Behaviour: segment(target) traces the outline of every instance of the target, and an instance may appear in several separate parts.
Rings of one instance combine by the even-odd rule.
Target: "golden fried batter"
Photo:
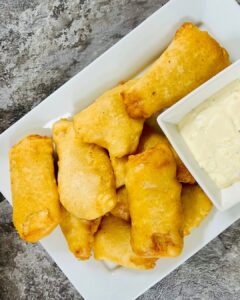
[[[191,233],[192,229],[198,226],[206,217],[212,209],[212,203],[206,195],[202,190],[197,184],[191,185],[193,184],[184,184],[182,188],[181,199],[183,204],[184,224],[183,228],[185,236]],[[122,188],[118,190],[117,194],[118,198],[117,204],[111,212],[114,216],[121,218],[129,222],[130,218],[129,207],[128,202],[129,202],[126,188],[122,186]]]
[[[160,144],[164,144],[169,147],[171,147],[170,144],[167,139],[164,135],[162,132],[162,134],[157,132],[153,129],[147,125],[145,123],[142,134],[140,138],[139,144],[137,149],[137,153],[140,153],[155,147],[156,145]]]
[[[103,219],[100,229],[97,233],[95,237],[94,246],[94,255],[96,259],[110,261],[114,263],[128,268],[139,269],[152,269],[155,265],[156,259],[152,258],[146,258],[139,256],[133,252],[130,242],[130,224],[123,220],[119,218],[112,216],[108,216]]]
[[[105,93],[94,102],[94,103],[84,110],[78,113],[74,118],[74,126],[76,131],[83,140],[84,142],[96,144],[107,149],[112,157],[122,157],[130,153],[132,153],[136,150],[143,127],[143,120],[137,120],[130,118],[125,109],[122,98],[121,93],[124,89],[132,85],[136,81],[131,81],[124,84],[120,85]]]
[[[94,235],[97,230],[101,220],[101,218],[94,220],[88,221],[90,220],[85,220],[77,218],[71,214],[62,206],[62,216],[60,225],[63,233],[67,241],[70,250],[78,259],[83,260],[87,259],[91,256],[91,252],[94,240]]]
[[[179,182],[184,183],[188,183],[192,184],[195,183],[195,180],[191,174],[185,166],[174,149],[163,134],[157,132],[145,124],[144,127],[140,140],[137,151],[138,152],[140,153],[146,150],[150,149],[154,147],[158,144],[164,144],[168,146],[172,151],[176,161],[177,167],[177,178]]]
[[[173,148],[172,146],[171,148],[173,153],[176,161],[177,167],[177,172],[176,177],[177,175],[177,180],[182,183],[189,184],[194,184],[196,182],[194,178],[188,170],[176,152]]]
[[[60,222],[60,206],[56,182],[54,173],[53,150],[52,142],[51,138],[35,135],[31,135],[23,139],[12,148],[10,152],[10,163],[11,183],[13,206],[13,222],[21,238],[26,241],[35,243],[50,233]]]
[[[120,188],[121,187],[125,184],[126,166],[126,165],[128,158],[127,156],[121,157],[123,158],[118,158],[110,156],[110,158],[114,173],[116,182],[116,188]]]
[[[116,198],[115,181],[113,172],[109,158],[105,150],[96,145],[83,143],[75,133],[73,126],[73,123],[67,120],[61,120],[54,124],[53,131],[53,137],[56,144],[59,160],[58,185],[61,203],[67,210],[78,218],[90,220],[96,219],[108,212],[116,205]]]
[[[175,257],[181,253],[183,245],[183,213],[181,199],[181,185],[176,178],[176,164],[172,153],[168,146],[164,144],[160,144],[153,148],[148,150],[140,154],[130,156],[127,165],[126,187],[128,194],[129,206],[132,224],[131,237],[131,242],[134,252],[145,257]]]
[[[229,57],[227,51],[220,46],[207,32],[201,31],[191,23],[184,23],[176,33],[173,41],[160,57],[153,65],[134,85],[123,91],[124,102],[130,116],[134,118],[148,118],[153,114],[165,108],[170,106],[203,83],[219,72],[230,64]]]
[[[212,208],[212,204],[208,197],[206,195],[198,185],[183,185],[181,198],[182,198],[184,213],[184,234],[185,236],[191,233],[192,229],[193,229],[198,226],[204,220],[211,210]]]
[[[126,188],[125,186],[117,190],[117,203],[116,205],[111,212],[111,214],[122,219],[126,221],[129,221],[130,219],[129,208],[128,201],[128,197]]]

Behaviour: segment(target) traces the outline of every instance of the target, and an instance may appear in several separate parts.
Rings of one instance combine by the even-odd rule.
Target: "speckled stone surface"
[[[47,96],[116,42],[167,1],[161,0],[63,0],[0,0],[0,133],[7,128]],[[184,264],[140,297],[139,300],[149,300],[162,299],[166,300],[185,299],[213,299],[236,300],[240,299],[240,220],[227,230]],[[23,300],[48,299],[81,300],[81,297],[40,245],[29,245],[19,239],[12,225],[11,215],[12,211],[5,199],[0,194],[0,300]]]

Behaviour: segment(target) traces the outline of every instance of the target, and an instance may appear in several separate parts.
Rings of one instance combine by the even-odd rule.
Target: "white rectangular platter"
[[[185,21],[191,21],[205,28],[229,51],[232,62],[240,58],[240,6],[233,0],[171,0],[123,39],[60,88],[20,120],[3,133],[0,137],[0,192],[11,202],[9,174],[8,153],[11,146],[26,134],[33,133],[50,133],[50,128],[53,121],[63,116],[72,115],[92,103],[96,97],[122,80],[130,78],[142,70],[156,58],[166,47],[172,39],[177,28]],[[225,212],[213,211],[209,217],[185,241],[184,251],[180,257],[173,259],[160,259],[155,270],[145,271],[134,271],[119,267],[111,268],[100,262],[92,260],[83,262],[77,261],[68,250],[66,243],[59,229],[41,242],[44,247],[80,293],[87,300],[129,300],[137,297],[180,265],[240,217],[240,204],[232,209]]]

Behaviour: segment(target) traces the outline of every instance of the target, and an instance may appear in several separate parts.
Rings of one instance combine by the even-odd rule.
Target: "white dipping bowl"
[[[201,168],[186,144],[179,130],[178,125],[183,118],[190,112],[213,95],[235,80],[240,78],[240,59],[234,63],[186,96],[174,105],[160,114],[157,120],[160,126],[181,159],[198,183],[214,204],[219,210],[225,210],[240,202],[240,181],[227,188],[221,189],[217,187],[217,186],[205,171]]]

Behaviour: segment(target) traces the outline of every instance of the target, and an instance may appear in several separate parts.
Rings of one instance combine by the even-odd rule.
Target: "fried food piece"
[[[110,158],[112,165],[115,177],[116,183],[116,188],[120,188],[121,187],[125,184],[126,166],[126,165],[128,158],[127,156],[121,157],[123,158],[118,158],[110,156]]]
[[[168,146],[169,147],[173,153],[177,166],[177,178],[179,182],[184,183],[194,184],[195,180],[191,174],[185,166],[174,149],[163,134],[157,132],[145,124],[144,127],[140,140],[137,151],[139,153],[145,151],[154,147],[158,144],[164,144]]]
[[[208,33],[200,30],[191,23],[184,23],[176,33],[173,41],[156,62],[152,66],[134,85],[123,91],[124,102],[130,116],[134,118],[148,118],[153,114],[165,108],[170,106],[212,77],[230,64],[229,57],[227,51],[219,45],[217,41],[212,38]]]
[[[212,204],[207,196],[197,184],[191,185],[193,184],[184,184],[182,188],[181,199],[183,204],[184,224],[183,228],[184,236],[189,235],[194,228],[200,225],[200,224],[208,215],[212,208]],[[114,216],[121,218],[127,221],[131,220],[130,219],[129,206],[128,201],[129,203],[127,191],[125,187],[120,188],[117,193],[118,199],[117,204],[111,212]]]
[[[173,153],[176,161],[177,167],[177,178],[179,182],[187,184],[194,184],[196,182],[194,178],[188,170],[174,149],[171,147]]]
[[[130,221],[130,217],[129,208],[127,191],[125,186],[117,190],[117,203],[116,205],[111,212],[111,214],[122,219],[126,221]]]
[[[94,246],[94,253],[95,259],[99,260],[103,260],[110,261],[114,263],[128,268],[139,269],[149,269],[154,268],[156,259],[152,258],[146,258],[139,256],[133,252],[130,242],[130,224],[123,220],[119,218],[112,216],[106,216],[102,221],[100,229],[97,233],[95,237]]]
[[[74,126],[76,131],[83,140],[84,142],[96,144],[107,149],[112,157],[122,157],[130,153],[132,153],[136,150],[143,127],[143,120],[139,119],[138,120],[130,118],[123,103],[121,92],[126,88],[132,85],[136,81],[130,81],[125,84],[120,85],[105,93],[100,97],[91,105],[74,116]]]
[[[13,222],[21,238],[26,241],[35,243],[50,233],[60,222],[60,208],[58,192],[54,172],[53,149],[51,138],[35,135],[31,135],[26,137],[16,144],[11,150],[9,154],[10,160],[11,186],[13,205]]]
[[[137,149],[137,153],[141,153],[152,148],[159,144],[164,144],[169,147],[171,147],[171,146],[164,134],[159,133],[145,124],[143,130],[142,134],[140,138],[139,144]]]
[[[181,199],[181,185],[176,178],[176,164],[172,153],[168,146],[164,144],[159,144],[154,148],[150,149],[140,154],[130,156],[127,165],[126,187],[128,192],[129,208],[132,222],[131,237],[131,242],[134,252],[141,256],[150,257],[175,257],[181,253],[183,245],[183,213]]]
[[[84,260],[89,259],[93,245],[94,241],[94,235],[97,231],[101,220],[101,218],[94,220],[88,221],[90,220],[85,220],[77,218],[70,213],[63,207],[62,208],[61,215],[62,217],[60,225],[62,231],[67,241],[70,251],[74,254],[77,259]]]
[[[113,172],[109,158],[105,150],[96,145],[83,143],[81,139],[76,135],[73,127],[73,123],[67,120],[61,120],[53,125],[53,137],[56,144],[57,152],[59,158],[58,185],[61,203],[68,211],[77,217],[82,219],[91,220],[96,219],[108,212],[116,205],[116,198],[115,181]]]
[[[212,208],[212,204],[208,197],[207,196],[198,185],[183,185],[181,199],[182,199],[184,214],[184,236],[189,235],[194,228],[199,226],[199,225],[207,216],[211,210]]]

